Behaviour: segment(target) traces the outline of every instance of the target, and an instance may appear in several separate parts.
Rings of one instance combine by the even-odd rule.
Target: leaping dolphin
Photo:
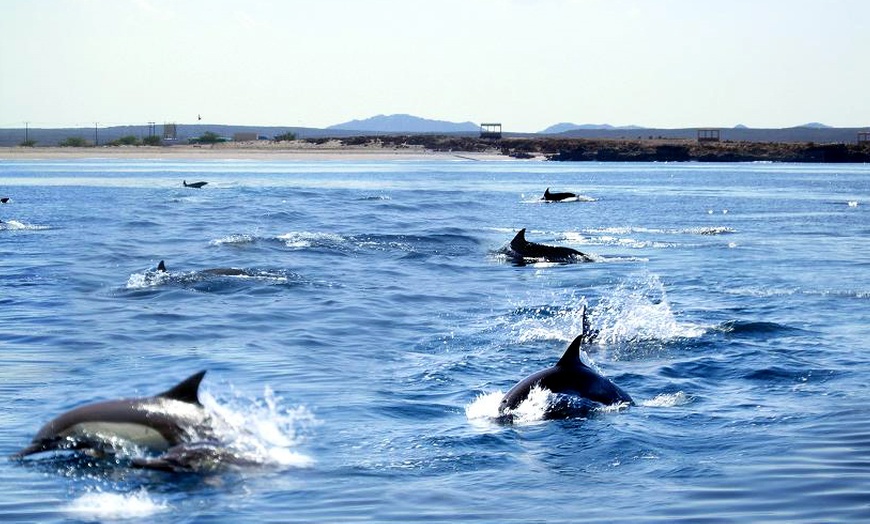
[[[55,450],[85,450],[97,453],[110,451],[128,443],[154,451],[163,451],[181,444],[209,438],[213,438],[210,417],[198,399],[198,388],[207,371],[200,371],[168,390],[155,396],[104,401],[78,407],[64,413],[50,421],[37,432],[30,445],[15,454],[12,458],[20,458],[33,454]]]
[[[522,263],[527,259],[535,259],[553,262],[591,262],[593,258],[579,251],[566,247],[545,245],[527,241],[525,237],[526,228],[522,228],[511,241],[508,249],[507,254],[513,257],[517,262]]]
[[[202,188],[205,184],[206,186],[208,182],[204,181],[193,182],[191,183],[187,183],[184,179],[183,182],[184,187],[197,188]]]
[[[542,199],[546,201],[556,202],[561,201],[572,198],[578,198],[577,194],[569,192],[559,192],[551,193],[548,187],[544,194]]]
[[[545,389],[552,393],[561,394],[604,405],[611,405],[623,403],[633,404],[633,400],[629,395],[610,380],[602,376],[582,362],[580,358],[580,350],[583,344],[592,340],[597,332],[589,330],[585,307],[582,312],[583,318],[583,331],[568,347],[560,359],[554,366],[537,372],[520,381],[507,392],[500,403],[499,414],[503,416],[510,416],[510,412],[515,409],[527,398],[531,390],[536,387]],[[555,407],[547,411],[547,418],[557,418],[564,413]],[[566,414],[571,415],[569,410]]]

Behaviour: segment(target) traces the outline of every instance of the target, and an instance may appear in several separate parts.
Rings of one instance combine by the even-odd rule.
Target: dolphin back
[[[585,306],[582,312],[583,324],[583,332],[574,339],[554,366],[537,372],[520,381],[505,394],[499,408],[499,414],[506,415],[506,411],[513,410],[527,398],[530,391],[535,387],[545,388],[552,393],[567,395],[606,405],[624,403],[633,404],[632,398],[614,383],[585,364],[580,357],[580,351],[583,345],[589,343],[597,333],[589,326]]]
[[[566,192],[557,192],[553,193],[547,188],[544,194],[543,200],[550,201],[558,201],[577,197],[576,193]]]
[[[585,254],[572,248],[560,246],[552,246],[528,241],[525,237],[526,228],[522,228],[515,236],[509,244],[511,256],[521,259],[525,258],[536,259],[542,259],[559,262],[578,261],[590,261],[591,259]]]

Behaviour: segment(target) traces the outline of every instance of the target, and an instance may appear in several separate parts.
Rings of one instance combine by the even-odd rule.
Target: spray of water
[[[602,297],[599,303],[593,311],[591,321],[593,326],[600,330],[598,340],[599,344],[616,344],[655,340],[666,341],[682,338],[696,338],[706,333],[706,328],[692,323],[679,321],[668,300],[664,286],[657,275],[648,274],[636,280],[622,283],[610,293]]]

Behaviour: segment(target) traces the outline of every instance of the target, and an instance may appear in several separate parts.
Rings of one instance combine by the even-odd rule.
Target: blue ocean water
[[[5,522],[129,521],[156,522],[618,522],[853,522],[870,520],[870,352],[870,167],[863,165],[697,164],[564,164],[517,161],[126,161],[96,159],[72,161],[0,161],[0,221],[0,455],[8,456],[27,444],[43,423],[65,410],[96,400],[155,394],[204,368],[203,403],[230,424],[226,435],[267,457],[264,466],[185,475],[128,469],[109,460],[49,455],[26,461],[0,460],[0,518]],[[542,421],[540,405],[530,405],[524,418],[509,426],[494,420],[500,394],[531,372],[551,366],[581,328],[584,306],[601,335],[586,359],[636,399],[635,407],[597,411],[585,418]],[[594,263],[513,265],[497,252],[524,226],[529,240],[572,247],[596,257]],[[537,201],[545,188],[583,193],[584,201],[548,205]],[[208,268],[243,268],[244,276],[203,273]],[[182,181],[208,180],[202,190],[182,188]],[[153,275],[158,261],[165,260],[169,275]]]

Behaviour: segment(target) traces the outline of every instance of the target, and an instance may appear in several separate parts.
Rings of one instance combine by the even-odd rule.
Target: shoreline
[[[360,147],[337,145],[302,147],[254,147],[237,144],[218,144],[209,146],[182,145],[164,146],[108,146],[86,147],[0,147],[0,160],[67,160],[104,159],[159,160],[251,160],[274,161],[408,161],[433,160],[480,161],[508,161],[514,159],[496,152],[436,151],[420,148]]]
[[[56,160],[79,159],[303,161],[481,161],[634,162],[696,162],[707,163],[730,162],[835,163],[870,163],[870,143],[844,144],[733,142],[700,142],[693,140],[604,140],[549,138],[508,138],[497,140],[431,135],[406,135],[336,139],[300,140],[289,142],[256,141],[209,144],[178,144],[159,146],[24,147],[20,146],[0,147],[0,160]]]

